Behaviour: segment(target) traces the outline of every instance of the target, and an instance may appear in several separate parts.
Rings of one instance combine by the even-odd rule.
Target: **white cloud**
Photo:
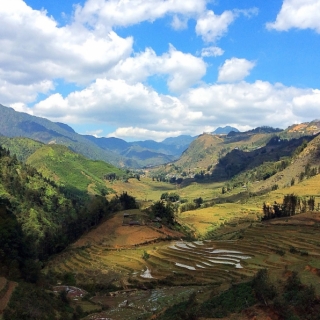
[[[221,15],[217,15],[211,10],[204,11],[200,16],[197,21],[196,26],[196,31],[197,35],[201,36],[204,41],[209,42],[215,42],[227,33],[229,27],[235,19],[241,15],[243,15],[250,19],[253,16],[258,14],[259,10],[256,8],[249,8],[251,9],[242,10],[236,9],[232,11],[224,11]]]
[[[307,95],[314,94],[311,89],[302,89],[291,87],[287,87],[280,84],[273,85],[269,82],[259,81],[252,83],[243,82],[228,84],[217,84],[210,86],[192,89],[185,95],[181,99],[182,103],[189,106],[190,111],[203,111],[202,125],[223,125],[235,123],[239,126],[249,126],[254,127],[264,125],[269,125],[284,128],[295,122],[311,120],[310,117],[313,118],[319,117],[320,111],[311,115],[305,114],[302,116],[295,111],[294,104],[294,100],[300,97]]]
[[[148,138],[146,139],[151,139],[159,142],[169,137],[172,137],[181,135],[181,131],[160,131],[150,130],[142,128],[136,127],[123,127],[119,128],[115,131],[109,134],[108,133],[108,137],[115,137],[125,139],[133,139],[134,141],[141,140],[145,140],[147,136]]]
[[[202,49],[201,54],[202,57],[215,57],[220,56],[224,54],[224,49],[223,51],[220,47],[212,46],[211,47],[207,47]]]
[[[1,79],[1,75],[2,73],[0,69],[0,92],[1,104],[8,105],[12,104],[17,103],[17,100],[23,101],[24,103],[33,102],[37,97],[38,93],[42,93],[45,94],[49,92],[54,89],[53,82],[48,80],[39,81],[29,84],[23,84],[17,83],[17,84]]]
[[[284,0],[283,4],[279,13],[278,14],[275,22],[267,23],[267,29],[274,29],[280,31],[286,31],[292,28],[305,29],[312,29],[319,33],[320,33],[320,0]]]
[[[124,27],[136,24],[144,21],[148,21],[152,22],[167,15],[177,15],[189,16],[189,17],[197,15],[204,11],[206,7],[206,0],[137,0],[133,1],[123,0],[88,0],[83,7],[78,5],[76,9],[75,16],[76,21],[90,25],[95,28],[100,29],[110,29],[116,26],[120,26]]]
[[[173,19],[172,20],[171,25],[174,30],[182,30],[187,29],[188,25],[188,19],[184,17],[179,17],[178,15],[174,15]]]
[[[162,75],[167,76],[167,84],[171,92],[180,92],[188,88],[199,81],[206,74],[206,65],[203,60],[188,53],[184,53],[175,49],[173,46],[170,46],[169,51],[161,56],[157,56],[155,52],[151,48],[147,48],[144,52],[137,54],[122,61],[109,72],[107,74],[107,78],[118,79],[125,79],[126,82],[133,83],[144,81],[149,77],[155,75]]]
[[[87,131],[86,130],[85,135],[91,135],[97,138],[101,137],[103,135],[100,135],[104,132],[103,131],[102,129],[98,129],[96,130],[91,131]]]
[[[229,25],[235,20],[235,15],[230,11],[225,11],[220,15],[216,15],[213,11],[209,10],[202,14],[202,15],[197,21],[196,27],[196,31],[197,35],[202,36],[203,40],[207,42],[213,42],[223,36],[227,32]]]
[[[36,100],[38,93],[48,93],[54,89],[54,79],[63,79],[66,83],[71,82],[83,85],[87,85],[96,79],[108,76],[115,79],[126,78],[131,83],[146,81],[148,77],[157,74],[166,77],[169,89],[173,92],[180,92],[198,82],[206,74],[206,66],[201,58],[195,57],[188,53],[183,53],[171,47],[168,52],[159,57],[152,49],[148,49],[131,57],[132,52],[133,38],[121,38],[110,28],[115,25],[126,25],[159,18],[172,13],[176,28],[183,28],[189,16],[197,15],[205,9],[206,1],[159,0],[155,1],[116,1],[90,0],[85,3],[84,7],[77,7],[72,24],[60,27],[55,20],[44,11],[33,10],[21,0],[11,0],[1,6],[0,13],[1,26],[0,31],[0,79],[6,79],[0,85],[0,99],[3,104],[22,103],[30,103]],[[91,19],[98,19],[97,24],[93,23],[92,28],[86,28]],[[108,21],[110,27],[103,28],[98,24],[102,21]],[[111,8],[116,15],[110,18]],[[123,14],[122,9],[128,12],[128,16]],[[124,15],[128,20],[124,21]]]
[[[60,78],[79,83],[88,82],[107,71],[122,59],[130,55],[132,51],[133,38],[124,39],[111,31],[101,36],[93,30],[89,30],[77,24],[58,27],[56,22],[43,11],[33,10],[20,0],[12,0],[5,7],[5,11],[1,7],[0,14],[1,25],[0,36],[0,44],[1,48],[0,61],[1,72],[6,73],[6,79],[16,83],[36,81],[47,79]]]
[[[307,114],[314,115],[314,116],[319,118],[320,112],[320,91],[319,89],[315,89],[310,92],[310,93],[296,97],[293,100],[293,109],[296,114],[302,117],[303,117]]]
[[[43,11],[34,10],[28,6],[21,0],[10,0],[1,4],[0,15],[1,26],[0,31],[0,78],[5,80],[0,85],[2,89],[0,93],[1,102],[6,104],[17,102],[29,103],[35,100],[38,93],[46,93],[53,88],[53,80],[59,78],[70,82],[83,83],[88,83],[97,77],[103,75],[121,60],[129,56],[132,51],[133,38],[123,39],[112,31],[101,36],[94,30],[89,30],[78,24],[68,25],[60,28],[56,22]]]
[[[92,85],[83,90],[74,92],[64,98],[59,94],[55,94],[35,105],[33,109],[34,113],[40,116],[49,117],[50,119],[62,121],[68,118],[69,120],[73,117],[76,121],[97,121],[105,122],[111,125],[119,126],[130,126],[134,124],[144,123],[146,126],[151,127],[156,124],[161,124],[162,127],[171,128],[173,119],[185,118],[188,114],[184,114],[185,110],[178,99],[170,96],[160,95],[156,92],[140,83],[134,84],[129,84],[122,80],[97,79]],[[166,118],[170,119],[170,123],[162,122]]]
[[[246,76],[248,76],[251,70],[255,65],[255,62],[249,61],[245,59],[233,58],[229,59],[227,59],[223,65],[219,68],[218,82],[234,82],[243,80]]]
[[[225,84],[217,84],[190,89],[178,98],[168,95],[161,95],[141,83],[130,84],[122,80],[98,79],[95,83],[80,91],[73,92],[64,98],[60,94],[55,94],[44,100],[31,109],[34,115],[47,117],[54,121],[73,123],[96,123],[100,129],[102,124],[119,128],[108,136],[116,136],[121,138],[148,139],[162,140],[167,137],[182,134],[196,135],[218,126],[231,125],[247,129],[263,125],[268,125],[284,128],[293,123],[298,122],[310,121],[314,118],[320,118],[320,90],[302,89],[261,81],[257,81],[253,83],[242,82]]]

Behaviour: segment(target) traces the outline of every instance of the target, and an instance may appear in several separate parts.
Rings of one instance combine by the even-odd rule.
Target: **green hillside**
[[[35,151],[43,146],[43,143],[28,138],[20,137],[9,138],[4,136],[0,136],[0,145],[4,148],[10,150],[11,155],[15,155],[19,161],[25,162],[29,156],[33,154]]]
[[[114,166],[103,161],[95,160],[90,160],[81,155],[76,153],[61,145],[44,145],[27,158],[26,163],[38,168],[36,169],[43,174],[43,176],[55,181],[58,185],[70,187],[85,192],[100,194],[105,188],[105,181],[104,176],[111,173],[115,173],[118,177],[122,177],[126,174],[123,170],[119,169]]]

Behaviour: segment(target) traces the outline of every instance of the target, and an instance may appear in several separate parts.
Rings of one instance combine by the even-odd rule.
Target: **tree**
[[[201,197],[197,198],[196,198],[192,201],[196,204],[197,208],[199,208],[203,202],[203,200]]]
[[[315,200],[314,196],[310,196],[310,197],[307,202],[308,204],[309,211],[314,211],[315,205]]]
[[[127,192],[124,192],[120,195],[119,200],[122,206],[123,210],[134,209],[138,208],[136,203],[135,198],[127,194]]]
[[[158,217],[164,220],[169,224],[174,224],[175,220],[174,215],[174,207],[172,203],[171,202],[167,202],[165,205],[163,201],[156,201],[151,207],[151,213],[156,217]]]
[[[266,269],[261,269],[263,270],[259,270],[254,279],[253,278],[252,286],[255,292],[257,299],[261,302],[268,306],[268,301],[271,300],[276,296],[276,292],[275,288],[272,284],[269,279],[268,273]]]

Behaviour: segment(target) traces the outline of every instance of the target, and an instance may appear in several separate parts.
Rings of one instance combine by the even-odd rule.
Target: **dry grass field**
[[[190,211],[179,213],[177,219],[180,224],[185,225],[191,229],[194,233],[196,237],[203,237],[208,232],[219,228],[226,223],[233,221],[245,220],[250,221],[256,221],[261,214],[261,207],[254,204],[242,204],[244,205],[233,203],[225,203],[223,204],[218,204],[211,207]]]
[[[184,183],[183,182],[181,186],[164,182],[151,181],[153,180],[148,177],[144,177],[139,181],[136,179],[131,179],[127,182],[117,181],[111,182],[107,182],[106,186],[113,189],[118,195],[125,191],[129,194],[136,198],[140,202],[148,202],[155,201],[159,200],[162,194],[166,192],[171,193],[176,193],[182,198],[192,202],[193,199],[201,197],[206,201],[218,196],[221,195],[221,189],[224,184],[222,183],[197,183],[199,182]],[[110,199],[115,195],[111,194],[107,197]]]
[[[77,248],[90,245],[103,245],[112,248],[117,248],[130,247],[162,239],[167,239],[168,237],[175,238],[181,238],[183,234],[172,230],[164,226],[160,229],[155,227],[154,223],[149,221],[146,215],[139,210],[135,209],[117,213],[111,218],[102,223],[96,228],[90,231],[73,244],[70,248]],[[135,221],[139,221],[142,225],[129,226],[131,225],[123,225],[124,217],[124,213],[127,213],[133,216]]]

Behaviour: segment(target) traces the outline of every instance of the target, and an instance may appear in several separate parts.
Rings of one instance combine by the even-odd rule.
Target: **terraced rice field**
[[[134,246],[124,249],[112,249],[108,246],[101,244],[96,244],[85,247],[71,249],[51,263],[51,268],[60,273],[72,272],[85,279],[106,278],[126,281],[133,278],[142,281],[156,280],[169,278],[174,282],[184,281],[202,284],[240,281],[255,274],[259,268],[267,268],[276,270],[293,269],[303,272],[307,282],[315,282],[318,287],[319,279],[305,267],[320,268],[320,227],[317,219],[312,220],[308,218],[302,223],[303,214],[289,219],[275,220],[264,223],[257,223],[243,231],[241,239],[235,240],[215,241],[211,240],[190,242],[180,241],[164,241],[148,245]],[[300,218],[300,224],[296,225],[296,220]],[[143,258],[147,252],[147,257]],[[312,217],[316,217],[316,213]]]
[[[248,221],[256,221],[258,216],[261,215],[261,207],[254,204],[249,204],[241,205],[234,203],[225,203],[223,204],[218,204],[212,207],[205,208],[196,210],[179,213],[177,219],[180,224],[185,225],[190,228],[194,232],[197,237],[201,237],[205,236],[207,232],[217,229],[223,224],[227,222],[235,220],[239,222]]]
[[[283,219],[277,219],[262,223],[257,222],[246,226],[241,232],[241,238],[229,240],[234,237],[233,226],[226,226],[217,230],[216,236],[226,240],[182,241],[161,241],[152,244],[133,246],[125,248],[111,248],[102,241],[83,247],[72,247],[50,263],[49,267],[59,273],[73,272],[79,282],[112,283],[124,289],[113,293],[113,296],[100,295],[93,298],[92,303],[110,307],[107,311],[88,316],[87,319],[111,318],[115,320],[128,318],[137,319],[142,315],[152,315],[152,313],[161,311],[164,307],[187,298],[194,290],[208,292],[214,288],[219,292],[226,289],[233,283],[244,281],[253,276],[260,269],[266,268],[273,271],[269,274],[275,279],[280,279],[293,271],[297,271],[303,283],[311,284],[315,287],[317,294],[320,294],[320,213],[309,213]],[[151,282],[157,285],[155,289],[146,291],[134,289],[137,283],[144,286]]]

